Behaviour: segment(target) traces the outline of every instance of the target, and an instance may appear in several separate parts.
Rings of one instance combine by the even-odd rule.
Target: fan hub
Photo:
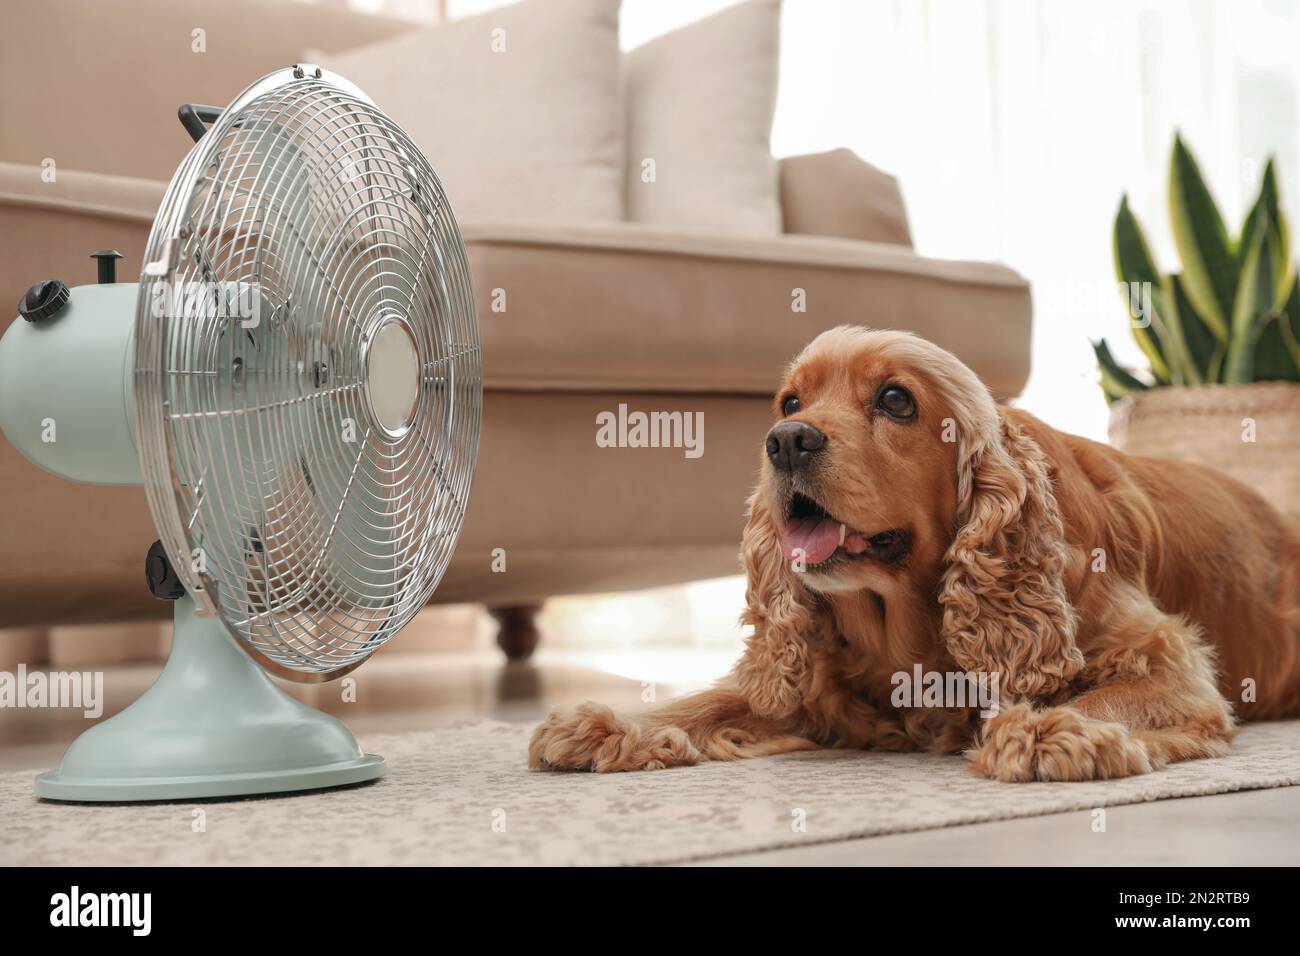
[[[420,386],[420,366],[417,349],[411,328],[405,320],[391,315],[383,318],[364,346],[365,387],[370,409],[377,426],[390,437],[399,437],[408,430],[414,418]]]

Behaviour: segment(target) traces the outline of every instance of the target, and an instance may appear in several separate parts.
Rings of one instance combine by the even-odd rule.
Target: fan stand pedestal
[[[358,783],[383,776],[384,758],[362,753],[354,737],[339,720],[299,703],[276,686],[258,664],[236,644],[217,617],[200,617],[195,601],[187,594],[175,603],[174,638],[166,666],[154,685],[123,712],[88,729],[70,746],[59,769],[38,775],[35,786],[38,797],[61,801],[118,802],[230,797],[325,788]]]

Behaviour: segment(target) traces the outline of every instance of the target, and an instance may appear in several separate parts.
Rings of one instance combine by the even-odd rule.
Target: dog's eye
[[[898,386],[890,386],[883,389],[877,399],[876,406],[895,419],[904,420],[913,418],[916,413],[916,406],[913,398],[908,391]]]
[[[787,417],[792,415],[801,410],[801,402],[797,396],[791,395],[784,399],[781,406],[782,414]]]

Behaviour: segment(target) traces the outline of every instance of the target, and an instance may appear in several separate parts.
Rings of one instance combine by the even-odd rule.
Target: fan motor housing
[[[77,286],[57,315],[37,324],[15,320],[0,340],[0,430],[33,463],[50,472],[74,481],[103,484],[140,484],[142,477],[134,433],[133,342],[138,286],[136,282]]]

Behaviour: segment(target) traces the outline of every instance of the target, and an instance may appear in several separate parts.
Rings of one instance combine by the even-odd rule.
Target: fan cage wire
[[[190,590],[206,595],[233,634],[288,676],[337,676],[369,657],[425,604],[445,570],[465,513],[480,425],[481,369],[472,292],[463,244],[438,177],[405,133],[368,101],[326,78],[288,79],[224,112],[176,173],[155,225],[145,262],[166,261],[171,289],[255,289],[261,321],[247,330],[207,296],[152,319],[143,294],[137,324],[137,427],[149,499],[168,553]],[[364,378],[365,338],[389,318],[399,320],[412,336],[419,362],[419,387],[413,419],[398,435],[384,431],[370,412]]]

